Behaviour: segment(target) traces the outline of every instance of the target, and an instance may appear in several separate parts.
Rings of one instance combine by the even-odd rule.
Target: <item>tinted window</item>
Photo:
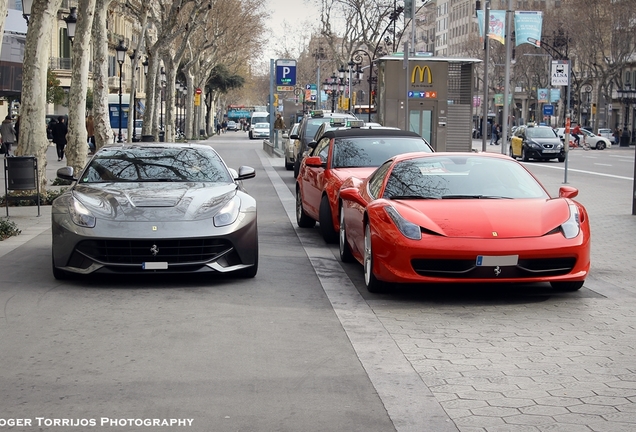
[[[527,128],[526,133],[527,137],[532,138],[556,138],[557,136],[553,129],[549,128],[545,127],[547,128]]]
[[[334,143],[334,147],[332,159],[332,168],[353,167],[377,167],[390,158],[399,154],[411,152],[433,152],[425,141],[418,137],[411,138],[407,137],[349,137],[345,138],[337,138]]]
[[[149,182],[155,181],[174,182],[189,182],[193,181],[202,182],[229,183],[233,181],[227,169],[215,151],[195,148],[139,148],[125,149],[105,149],[98,153],[84,172],[78,183],[109,182],[134,182],[138,181]]]
[[[380,190],[382,186],[385,176],[391,165],[392,161],[388,161],[375,171],[370,177],[368,185],[369,185],[369,189],[370,195],[374,198],[378,198]]]

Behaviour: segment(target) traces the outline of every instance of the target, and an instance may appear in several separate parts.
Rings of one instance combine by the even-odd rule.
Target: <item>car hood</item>
[[[182,220],[195,220],[213,217],[237,192],[237,185],[233,183],[227,184],[195,183],[147,183],[127,182],[125,183],[104,183],[76,186],[73,191],[73,196],[81,202],[95,217],[104,217],[114,221],[151,220],[163,220],[167,221]]]
[[[493,237],[507,239],[514,238],[535,237],[544,235],[565,222],[569,217],[569,202],[561,198],[554,199],[463,199],[441,200],[404,200],[394,201],[396,209],[409,220],[427,229],[444,236],[492,239]]]

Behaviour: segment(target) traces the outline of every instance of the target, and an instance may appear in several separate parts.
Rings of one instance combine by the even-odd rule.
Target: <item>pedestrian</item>
[[[500,125],[497,123],[495,127],[495,145],[499,145],[499,140],[501,136],[502,131],[501,130],[501,125]]]
[[[277,113],[277,115],[276,119],[274,123],[274,129],[280,130],[284,130],[285,128],[284,122],[280,113]]]
[[[64,157],[64,150],[67,143],[67,139],[66,137],[68,130],[66,122],[64,116],[58,116],[56,123],[51,125],[52,131],[52,139],[56,146],[58,161],[62,161]]]
[[[620,135],[619,130],[618,128],[615,128],[613,134],[614,140],[614,142],[617,146],[619,143],[619,139]]]
[[[91,153],[95,153],[95,147],[94,126],[94,120],[92,115],[88,115],[86,119],[86,127],[88,139],[88,145]]]
[[[3,146],[5,151],[5,157],[12,156],[11,151],[12,144],[16,142],[16,132],[10,115],[7,115],[5,119],[2,122],[0,128],[0,133],[2,141]]]
[[[221,125],[222,127],[223,134],[224,133],[226,133],[227,129],[227,122],[228,121],[224,120]]]
[[[216,124],[216,129],[217,135],[221,133],[222,126],[221,125],[218,121]]]

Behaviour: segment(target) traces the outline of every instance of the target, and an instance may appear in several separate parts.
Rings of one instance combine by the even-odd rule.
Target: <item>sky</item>
[[[301,42],[303,32],[309,37],[310,32],[308,28],[314,23],[317,25],[319,21],[320,13],[319,7],[314,0],[310,1],[304,0],[267,0],[270,18],[267,22],[273,41],[269,43],[263,58],[268,61],[271,58],[276,58],[275,53],[275,44],[280,44],[283,46],[293,49],[299,46]]]

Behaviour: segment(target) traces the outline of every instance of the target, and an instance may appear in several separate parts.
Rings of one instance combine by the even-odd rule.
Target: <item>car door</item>
[[[522,153],[523,139],[525,135],[525,127],[521,126],[515,130],[514,135],[511,140],[511,155],[509,156],[516,157],[520,157]]]
[[[327,164],[329,151],[332,140],[328,136],[320,140],[310,155],[319,157],[324,165],[320,167],[312,167],[305,165],[302,176],[302,181],[303,205],[306,212],[315,219],[318,219],[320,203],[324,186],[324,175]]]

